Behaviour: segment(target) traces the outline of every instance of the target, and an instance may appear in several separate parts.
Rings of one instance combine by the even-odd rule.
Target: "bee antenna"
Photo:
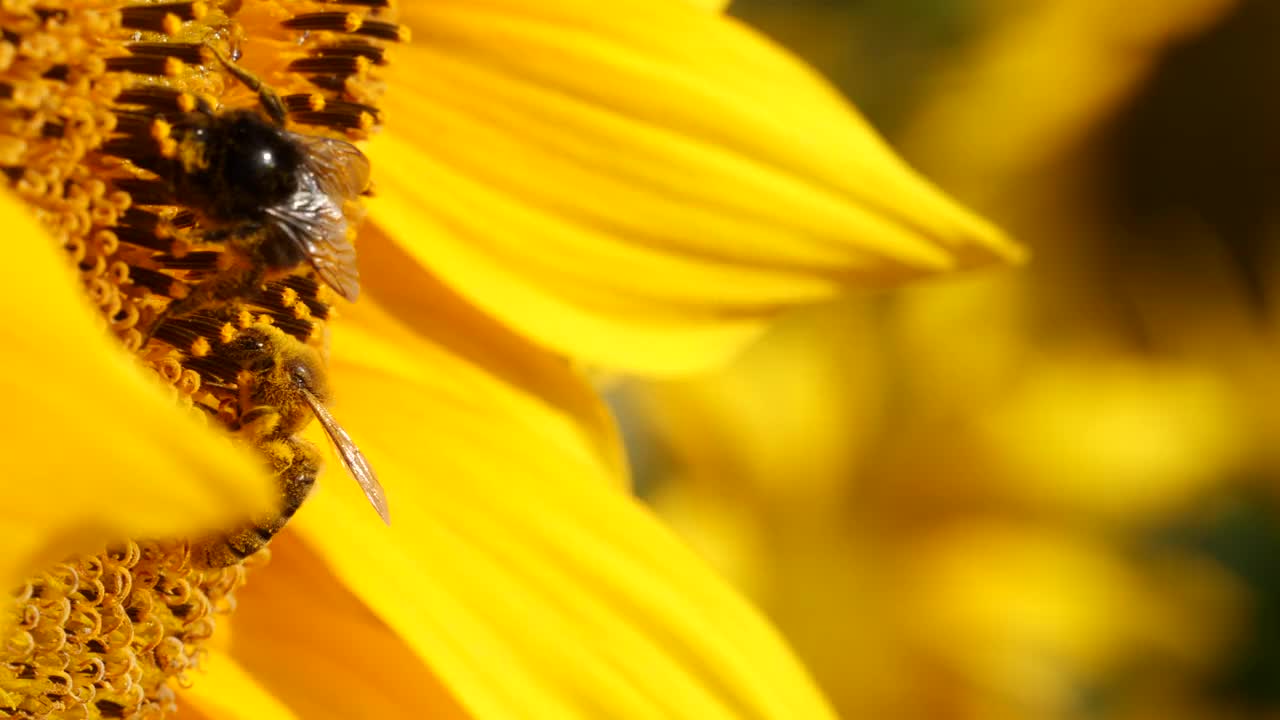
[[[285,125],[287,117],[287,110],[279,95],[254,74],[240,67],[231,61],[212,45],[207,42],[204,45],[225,69],[248,88],[258,94],[259,102],[270,118],[281,127]]]

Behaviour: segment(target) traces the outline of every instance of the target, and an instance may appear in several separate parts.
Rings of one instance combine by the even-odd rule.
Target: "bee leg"
[[[274,122],[282,127],[286,124],[287,116],[287,109],[283,101],[277,93],[254,74],[235,64],[214,47],[206,42],[205,47],[210,51],[229,73],[251,90],[257,93],[260,104]]]
[[[272,407],[259,407],[251,410],[240,417],[239,424],[239,431],[243,437],[254,438],[270,438],[279,436],[277,430],[280,424],[280,413]],[[242,392],[245,390],[245,385],[240,383]],[[255,440],[255,444],[262,445],[261,441]]]
[[[271,459],[279,492],[278,510],[273,514],[256,518],[251,523],[232,532],[198,541],[192,549],[192,559],[197,566],[205,568],[220,568],[238,563],[263,548],[289,521],[306,498],[313,486],[321,465],[319,453],[309,442],[290,436],[265,442],[259,446]]]

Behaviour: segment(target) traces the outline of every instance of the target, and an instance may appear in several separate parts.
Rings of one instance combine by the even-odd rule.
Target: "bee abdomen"
[[[308,495],[320,470],[319,454],[313,445],[306,441],[292,436],[286,436],[261,445],[272,459],[279,492],[279,505],[276,513],[256,519],[251,523],[226,534],[214,536],[201,541],[193,548],[192,557],[202,568],[219,568],[236,564],[260,550],[283,528],[296,512]]]

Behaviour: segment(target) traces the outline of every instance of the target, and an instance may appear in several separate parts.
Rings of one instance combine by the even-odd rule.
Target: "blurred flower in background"
[[[791,316],[725,371],[680,381],[627,385],[616,393],[643,490],[657,510],[764,608],[791,640],[844,716],[924,718],[1152,718],[1273,717],[1280,709],[1280,489],[1276,253],[1280,230],[1280,106],[1266,71],[1279,61],[1280,6],[1261,0],[1153,0],[1122,4],[1104,0],[813,0],[788,3],[742,0],[732,10],[802,53],[840,83],[917,167],[1032,248],[1031,265],[846,301]]]

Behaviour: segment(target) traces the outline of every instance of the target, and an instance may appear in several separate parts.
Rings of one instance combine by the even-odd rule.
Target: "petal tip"
[[[1005,231],[984,219],[975,216],[967,224],[952,247],[958,269],[981,267],[994,264],[1020,266],[1028,262],[1030,254],[1026,247],[1009,236]]]

